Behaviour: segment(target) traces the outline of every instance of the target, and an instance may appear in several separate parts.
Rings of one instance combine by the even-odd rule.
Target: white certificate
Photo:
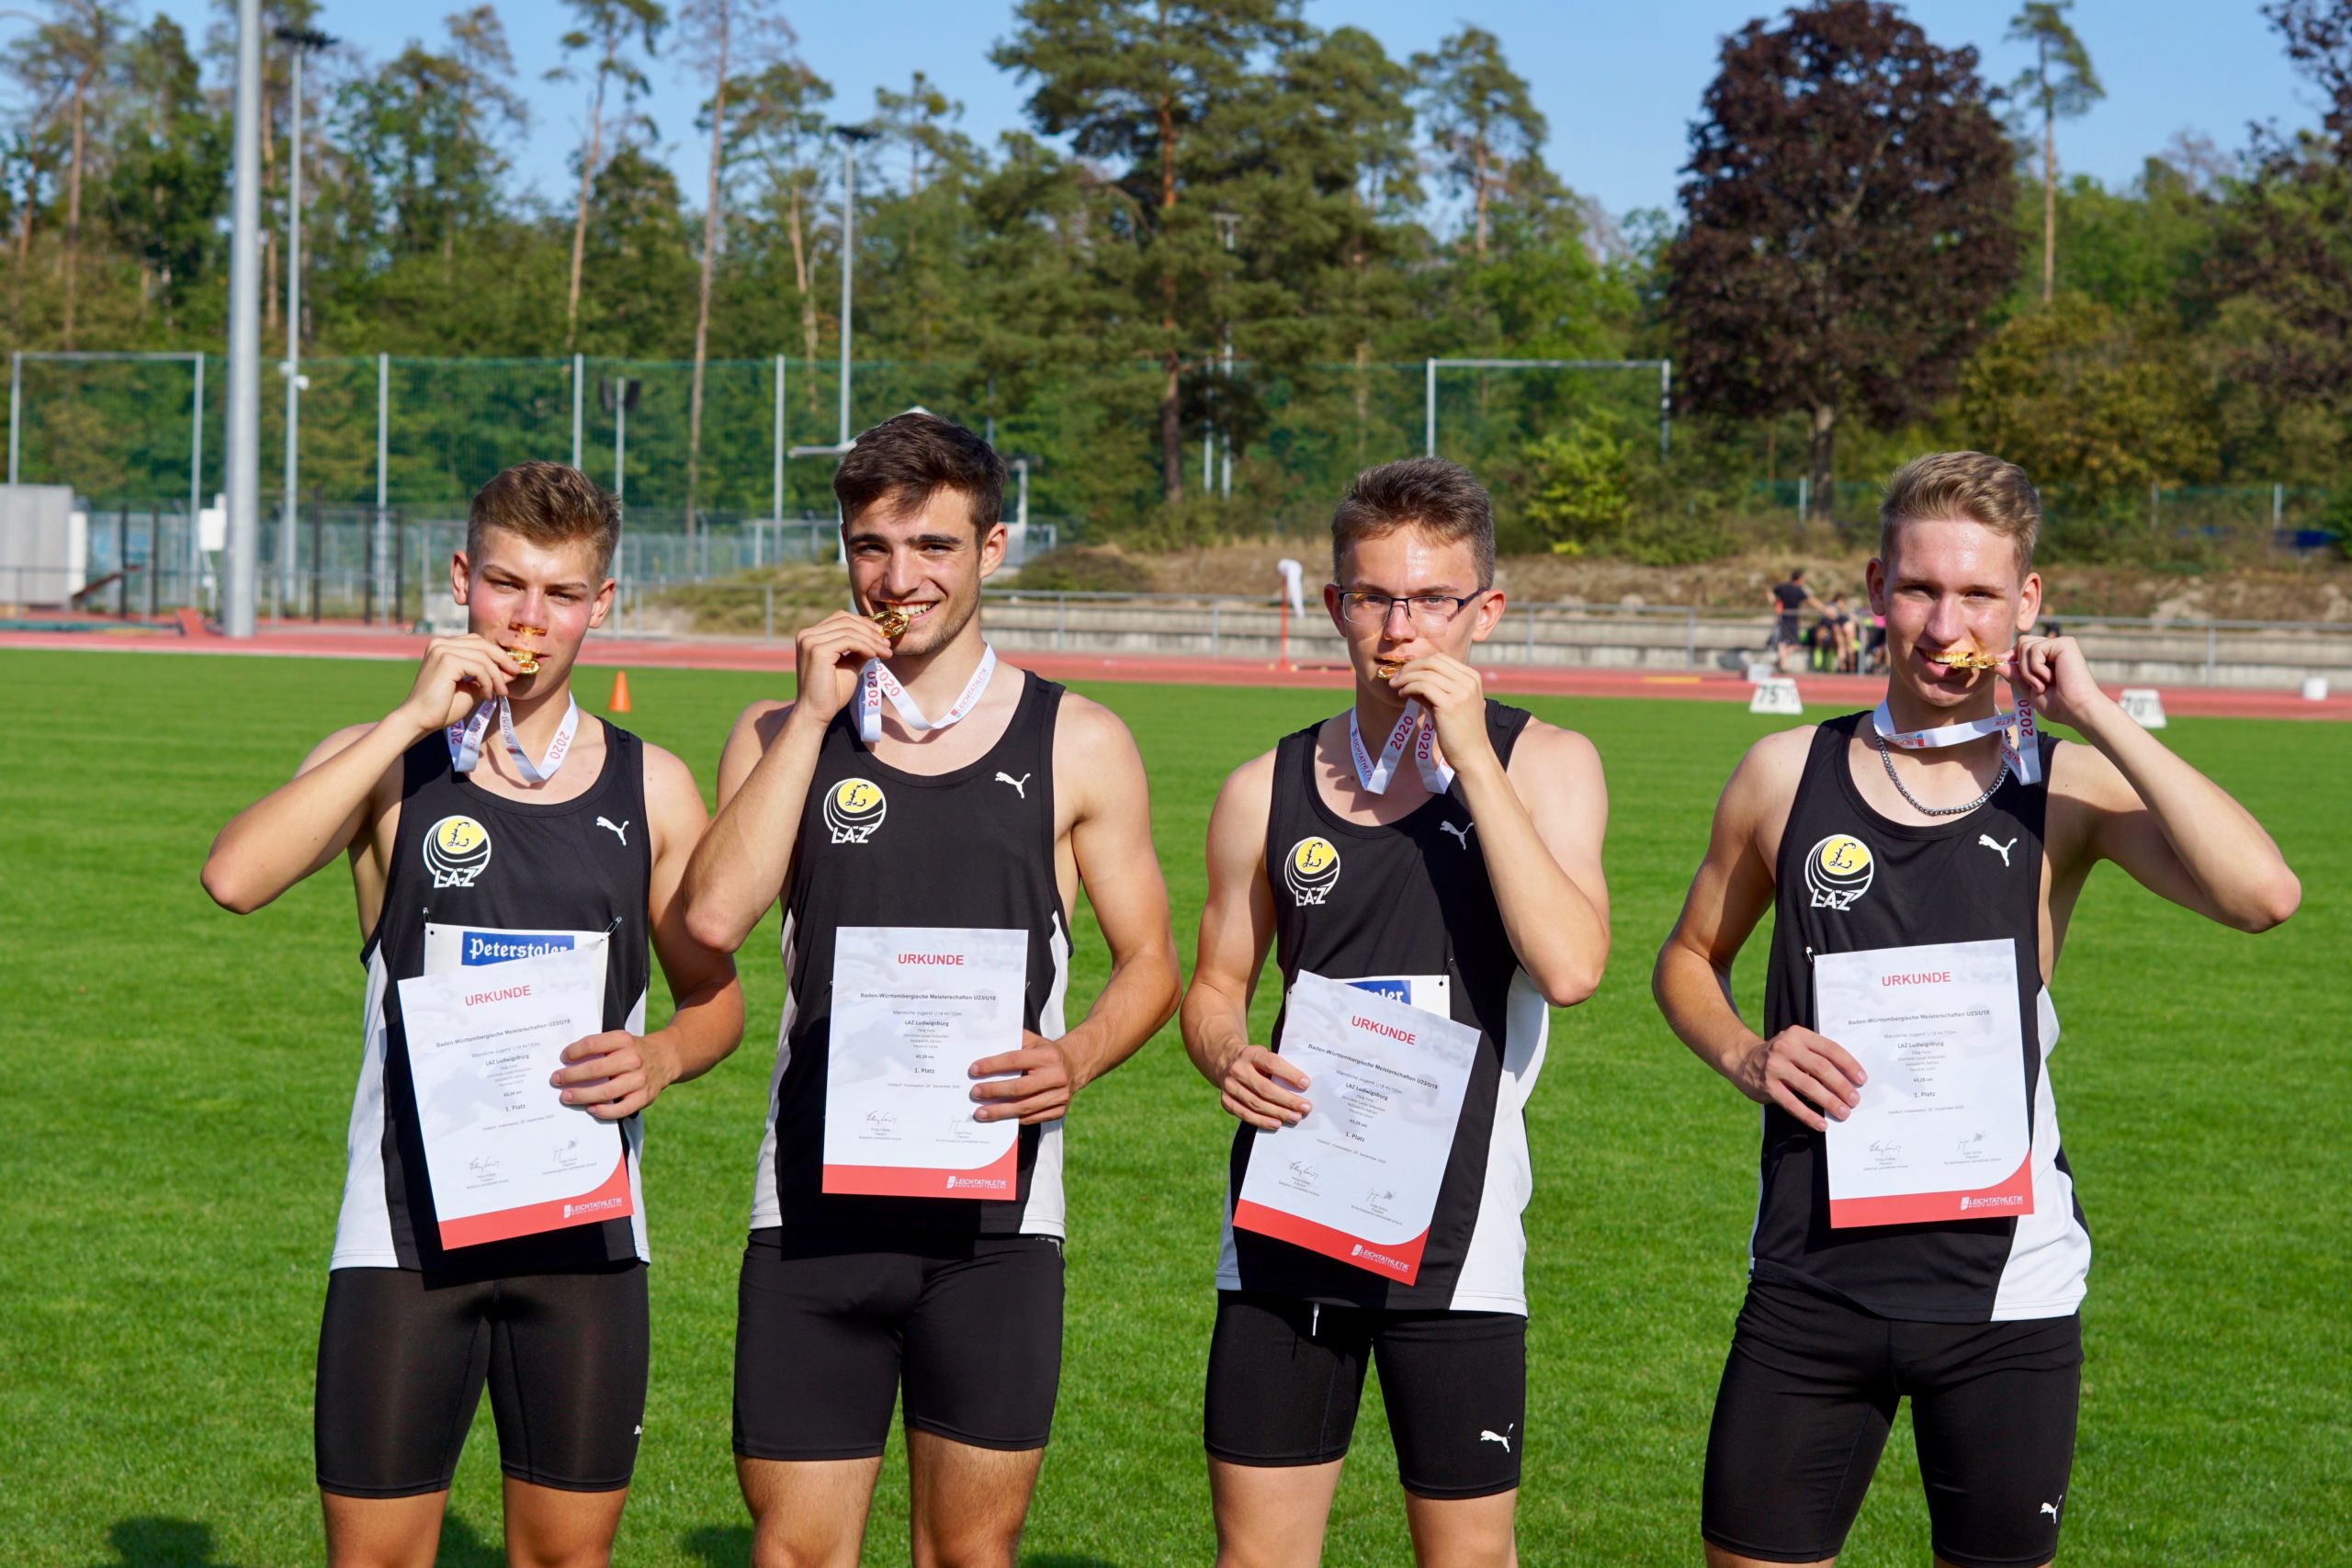
[[[1826,1150],[1830,1224],[1836,1228],[1939,1220],[2014,1217],[2033,1213],[2030,1137],[2015,943],[2006,939],[1820,954],[1815,958],[1815,1031],[1848,1050],[1867,1075],[1858,1104],[1845,1120],[1828,1122]]]
[[[441,1242],[456,1247],[628,1216],[633,1209],[620,1130],[563,1102],[550,1081],[568,1045],[602,1031],[604,951],[598,944],[401,980],[399,987],[403,1029]]]
[[[841,927],[835,931],[825,1113],[822,1191],[833,1193],[1008,1200],[1017,1195],[1017,1120],[977,1121],[970,1066],[979,1059],[1018,1050],[1023,1043],[1029,933],[1020,929]]]
[[[1308,1073],[1310,1111],[1293,1126],[1255,1133],[1233,1225],[1293,1243],[1408,1285],[1416,1281],[1481,1037],[1476,1028],[1394,998],[1385,987],[1368,988],[1301,971],[1287,995],[1280,1055]]]

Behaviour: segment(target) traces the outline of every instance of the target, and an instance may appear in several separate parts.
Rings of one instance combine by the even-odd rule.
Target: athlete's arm
[[[741,1040],[744,1009],[730,954],[697,943],[686,931],[678,890],[688,857],[708,824],[701,795],[684,762],[650,743],[644,749],[644,787],[651,857],[648,913],[652,945],[675,1002],[669,1023],[641,1037],[613,1030],[576,1042],[562,1053],[567,1066],[552,1077],[566,1102],[585,1106],[601,1120],[618,1121],[645,1109],[670,1085],[698,1077],[725,1058]]]
[[[1207,844],[1208,891],[1201,919],[1195,964],[1182,1010],[1182,1030],[1188,1055],[1204,1077],[1219,1089],[1224,1108],[1253,1127],[1270,1131],[1298,1121],[1307,1111],[1308,1075],[1273,1051],[1249,1042],[1248,1007],[1274,934],[1274,908],[1264,862],[1276,753],[1269,752],[1242,766],[1226,780],[1213,808]]]
[[[2143,729],[2097,686],[2076,639],[2061,637],[2024,640],[2010,667],[2038,712],[2077,729],[2089,746],[2061,750],[2065,765],[2053,771],[2052,791],[2089,810],[2090,829],[2086,848],[2092,858],[2114,861],[2147,889],[2214,920],[2247,932],[2263,931],[2288,919],[2300,906],[2301,884],[2259,821],[2232,796]]]
[[[1063,1115],[1074,1093],[1131,1056],[1173,1014],[1181,985],[1166,888],[1151,836],[1148,778],[1139,753],[1124,724],[1105,708],[1081,697],[1064,695],[1057,720],[1053,761],[1055,798],[1069,791],[1073,811],[1069,839],[1080,878],[1111,953],[1112,975],[1085,1018],[1054,1042],[1030,1032],[1020,1050],[975,1062],[972,1076],[997,1079],[974,1087],[978,1120],[1035,1123]]]
[[[385,784],[406,750],[417,740],[469,716],[485,696],[503,695],[509,677],[519,672],[512,656],[484,637],[469,635],[430,643],[409,696],[380,721],[338,730],[313,749],[290,781],[240,813],[223,828],[212,845],[200,877],[206,892],[222,907],[242,915],[261,908],[357,843]]]
[[[1745,1024],[1731,998],[1731,974],[1736,955],[1774,899],[1774,872],[1767,847],[1784,823],[1811,745],[1812,726],[1768,736],[1749,750],[1729,781],[1716,808],[1709,846],[1654,971],[1654,995],[1670,1028],[1701,1058],[1758,1103],[1776,1104],[1813,1130],[1826,1127],[1821,1110],[1840,1121],[1858,1100],[1863,1072],[1844,1048],[1805,1028],[1791,1027],[1767,1040]]]
[[[888,657],[890,644],[873,622],[841,611],[797,635],[797,699],[786,708],[771,702],[754,703],[739,716],[721,757],[718,816],[691,855],[683,884],[686,927],[695,942],[729,953],[738,949],[787,883],[801,818],[826,728],[854,692],[858,672],[867,659]]]
[[[1409,662],[1392,684],[1397,692],[1420,701],[1437,722],[1439,740],[1473,819],[1476,852],[1483,854],[1505,928],[1520,963],[1549,1005],[1566,1007],[1584,1001],[1599,986],[1611,942],[1601,855],[1607,812],[1606,786],[1597,751],[1584,737],[1534,721],[1527,725],[1507,771],[1488,735],[1483,682],[1473,666],[1445,656],[1432,656]]]

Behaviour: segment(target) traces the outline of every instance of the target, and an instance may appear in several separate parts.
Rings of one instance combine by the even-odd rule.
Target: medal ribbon
[[[881,737],[881,701],[887,697],[908,730],[920,734],[950,727],[970,713],[989,685],[998,660],[991,646],[984,643],[982,658],[954,705],[935,720],[927,716],[881,660],[869,660],[862,671],[857,699],[857,716],[860,738],[870,745]]]
[[[1455,775],[1453,770],[1438,758],[1435,726],[1417,699],[1408,702],[1375,761],[1363,741],[1357,711],[1350,709],[1350,738],[1352,757],[1361,786],[1370,794],[1384,795],[1409,744],[1423,783],[1432,795],[1447,794]]]
[[[514,728],[510,702],[504,697],[483,701],[465,723],[449,726],[446,733],[454,773],[471,773],[479,763],[481,744],[493,716],[498,723],[505,747],[520,776],[533,785],[545,782],[556,774],[573,742],[580,716],[575,698],[567,693],[567,709],[545,754],[535,763],[523,748]]]
[[[2030,785],[2041,783],[2041,758],[2035,724],[2030,702],[2022,689],[2013,688],[2017,701],[2014,710],[1959,723],[1908,732],[1898,731],[1887,703],[1883,700],[1871,717],[1876,733],[1891,746],[1910,750],[1924,750],[1962,744],[1997,732],[2001,737],[2002,755],[2020,784]]]

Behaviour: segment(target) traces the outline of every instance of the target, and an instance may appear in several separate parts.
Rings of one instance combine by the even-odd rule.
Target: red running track
[[[173,626],[109,622],[84,632],[0,632],[0,648],[312,658],[330,657],[412,661],[421,657],[427,639],[420,635],[372,627],[266,627],[248,643],[214,636],[185,637]],[[1023,651],[1012,658],[1049,679],[1345,689],[1351,678],[1343,666],[1310,665],[1280,670],[1250,661],[1168,657],[1117,657]],[[1734,673],[1674,674],[1627,670],[1482,666],[1488,688],[1498,694],[1746,702],[1751,687]],[[712,640],[625,641],[599,637],[585,645],[580,663],[583,668],[708,670],[787,673],[795,667],[792,645]],[[2290,691],[2169,685],[2159,689],[2168,715],[2352,721],[2352,693],[2311,702]],[[1797,678],[1804,701],[1838,710],[1871,705],[1884,690],[1881,679],[1856,676],[1807,675]]]

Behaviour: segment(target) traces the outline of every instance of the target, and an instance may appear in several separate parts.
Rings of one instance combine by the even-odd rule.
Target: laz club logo
[[[451,815],[437,821],[425,834],[422,849],[423,858],[435,888],[471,887],[492,859],[492,842],[484,825],[466,815]]]
[[[1283,881],[1297,906],[1324,905],[1340,873],[1340,857],[1335,846],[1326,838],[1312,835],[1296,842],[1283,859]]]
[[[1808,851],[1804,863],[1804,874],[1813,908],[1849,909],[1869,889],[1874,877],[1874,862],[1871,849],[1855,836],[1841,833],[1826,836]]]
[[[833,844],[866,843],[885,819],[888,800],[879,785],[865,778],[846,778],[826,794],[823,807],[824,819]]]

